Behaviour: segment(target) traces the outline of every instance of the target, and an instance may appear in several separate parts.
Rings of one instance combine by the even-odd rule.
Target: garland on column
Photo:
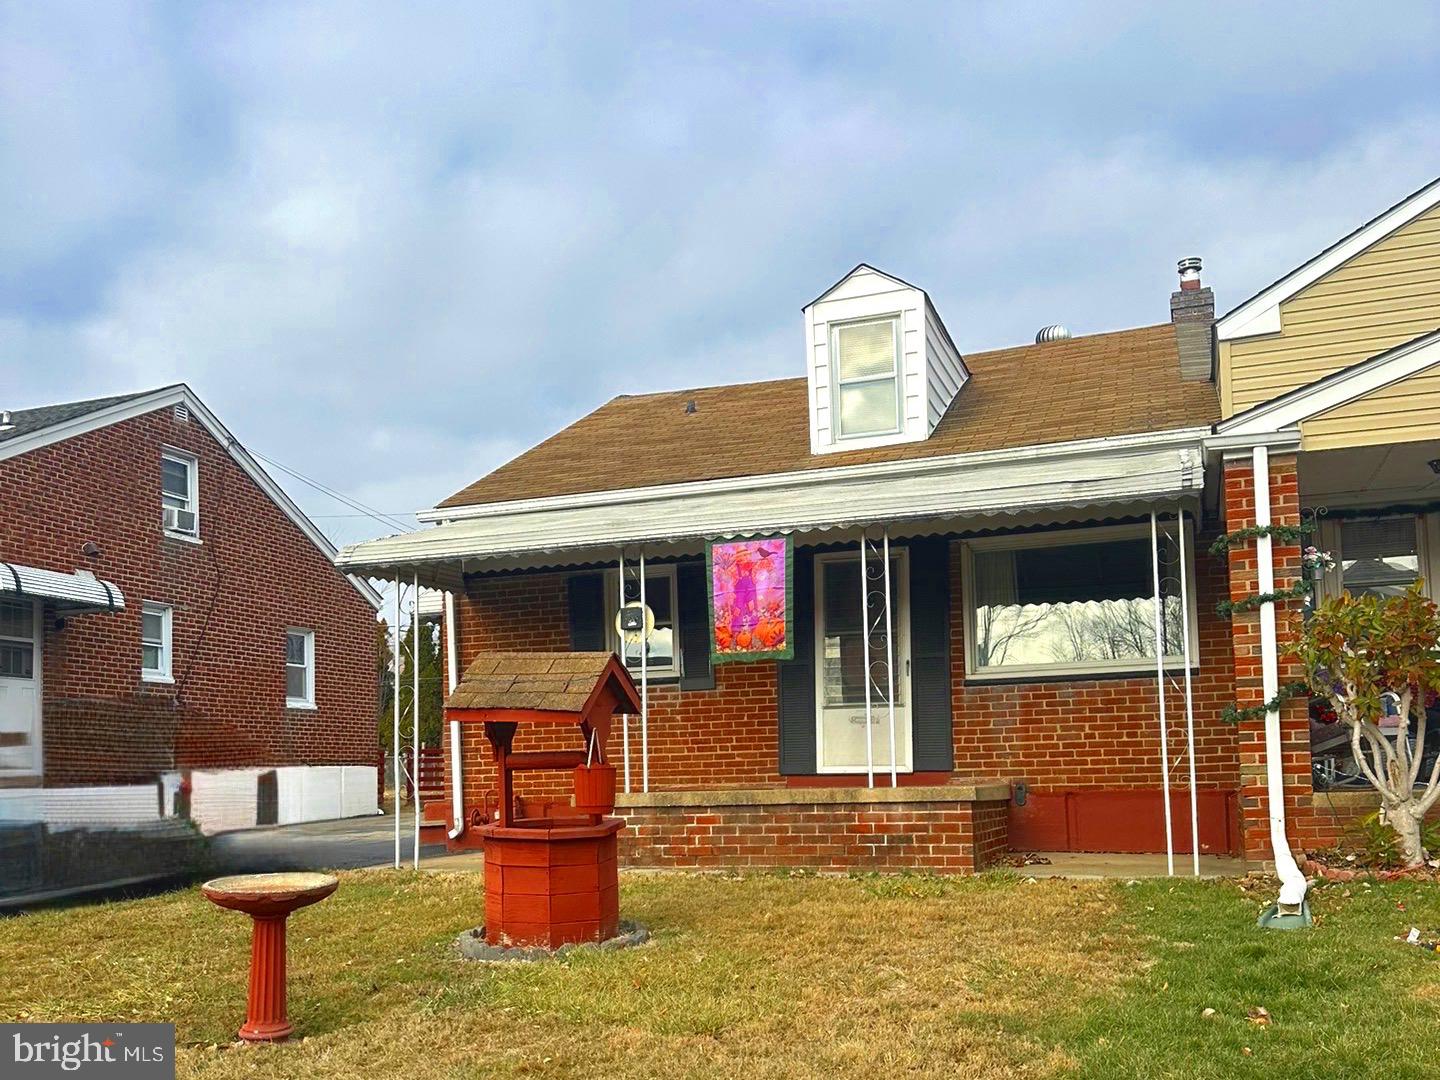
[[[1314,519],[1295,525],[1278,524],[1247,526],[1222,535],[1211,544],[1210,551],[1215,556],[1226,556],[1234,545],[1255,538],[1266,537],[1289,543],[1298,543],[1316,528]],[[1262,719],[1269,711],[1278,711],[1290,700],[1308,693],[1308,684],[1296,681],[1281,686],[1270,700],[1261,704],[1242,708],[1233,702],[1227,704],[1221,714],[1222,721],[1234,724]],[[1311,593],[1311,583],[1303,576],[1296,583],[1287,588],[1266,593],[1258,593],[1235,600],[1225,599],[1216,604],[1218,613],[1227,618],[1236,613],[1257,610],[1265,604],[1304,598]]]

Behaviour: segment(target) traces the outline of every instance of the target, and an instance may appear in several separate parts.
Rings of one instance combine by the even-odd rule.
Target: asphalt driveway
[[[235,831],[211,837],[211,851],[217,873],[231,874],[311,869],[351,869],[393,865],[394,852],[394,818],[387,815],[378,815]],[[447,856],[444,843],[421,845],[421,867],[440,858],[448,869],[478,868],[478,857],[468,854]],[[401,856],[404,867],[412,864],[414,835],[412,820],[401,817]]]

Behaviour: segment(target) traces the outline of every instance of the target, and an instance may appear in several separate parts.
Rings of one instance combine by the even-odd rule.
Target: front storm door
[[[39,725],[40,719],[40,665],[39,646],[40,612],[39,605],[28,600],[0,600],[0,776],[38,775],[40,771]]]
[[[866,645],[864,597],[859,553],[817,555],[815,562],[817,689],[817,770],[822,773],[854,773],[866,771]],[[893,661],[888,672],[887,628],[884,613],[883,559],[867,557],[868,585],[871,595],[869,635],[870,713],[868,728],[872,766],[877,772],[891,769],[891,713],[887,698],[893,673],[895,762],[897,770],[909,772],[912,767],[910,707],[909,600],[908,562],[904,550],[892,550],[890,590],[893,615]]]

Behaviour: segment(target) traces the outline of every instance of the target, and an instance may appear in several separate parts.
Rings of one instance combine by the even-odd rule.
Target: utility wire
[[[404,532],[411,532],[415,529],[404,522],[383,513],[302,474],[252,449],[247,448],[252,455],[279,470],[361,513],[353,516],[365,516]]]

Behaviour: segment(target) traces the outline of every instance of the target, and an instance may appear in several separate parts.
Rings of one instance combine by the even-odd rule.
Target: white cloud
[[[799,374],[799,306],[861,258],[927,286],[963,349],[1018,343],[1052,320],[1090,331],[1165,319],[1176,257],[1199,252],[1223,304],[1241,298],[1430,177],[1440,144],[1440,91],[1422,79],[1437,51],[1430,13],[1358,23],[1322,12],[1304,22],[1209,6],[1204,21],[1146,6],[1101,17],[1077,5],[1016,18],[1011,5],[990,5],[973,18],[895,19],[892,14],[824,5],[698,8],[476,7],[410,9],[319,4],[127,11],[116,17],[15,5],[0,17],[0,219],[17,225],[0,240],[0,361],[16,405],[187,380],[250,446],[390,513],[433,503],[616,393]],[[345,541],[384,530],[372,521],[324,516],[320,522]],[[286,481],[316,515],[349,511]]]

